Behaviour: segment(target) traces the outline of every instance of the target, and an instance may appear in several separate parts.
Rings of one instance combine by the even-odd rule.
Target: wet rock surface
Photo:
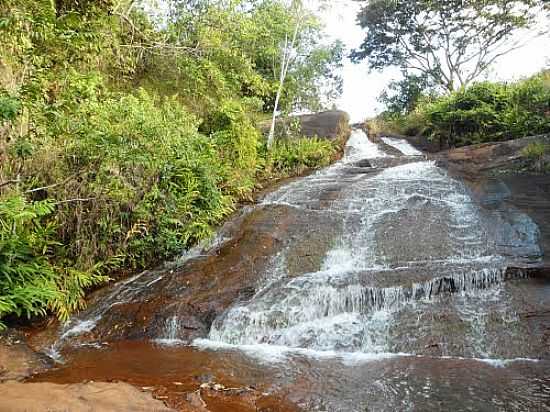
[[[301,233],[307,230],[298,210],[285,206],[274,205],[259,208],[236,219],[238,229],[232,224],[228,224],[231,239],[201,256],[191,257],[183,266],[171,269],[145,272],[108,290],[102,291],[92,298],[89,309],[64,330],[65,338],[76,338],[82,342],[99,342],[129,339],[179,339],[188,343],[198,337],[207,337],[211,321],[236,301],[249,299],[261,278],[262,269],[270,262],[293,232]]]
[[[26,344],[26,338],[24,334],[12,331],[8,331],[0,335],[0,382],[11,380],[15,380],[20,381],[38,372],[45,371],[52,363],[50,359],[45,356],[35,352]]]
[[[85,381],[125,381],[133,385],[137,392],[143,392],[167,403],[169,407],[177,411],[240,412],[274,411],[283,412],[292,412],[301,410],[282,394],[274,395],[267,393],[275,376],[239,353],[208,352],[185,346],[163,346],[143,341],[125,341],[103,346],[100,350],[88,347],[82,347],[67,354],[69,363],[61,364],[44,374],[36,376],[29,382],[51,382],[59,384],[73,384]],[[131,411],[134,409],[118,409],[118,411]]]
[[[521,151],[530,144],[536,142],[550,144],[550,136],[536,136],[504,142],[489,143],[448,150],[430,156],[450,170],[451,174],[458,176],[465,181],[472,190],[476,200],[484,204],[488,208],[496,208],[511,207],[528,215],[537,225],[540,231],[539,243],[542,249],[544,265],[550,267],[550,176],[546,174],[537,174],[524,170],[530,161],[523,156]]]
[[[500,410],[550,410],[550,283],[543,275],[548,243],[547,182],[543,179],[524,183],[518,176],[481,174],[452,166],[467,161],[466,151],[437,159],[451,169],[449,173],[400,139],[383,139],[381,144],[370,142],[362,132],[353,133],[343,159],[332,167],[285,185],[261,198],[259,204],[244,211],[220,231],[216,243],[170,267],[141,274],[97,293],[85,311],[60,330],[56,344],[47,351],[66,358],[66,364],[35,379],[56,382],[115,379],[153,388],[157,396],[166,396],[171,406],[201,410],[266,410],[346,411],[443,410]],[[482,146],[479,153],[513,158],[509,151]]]

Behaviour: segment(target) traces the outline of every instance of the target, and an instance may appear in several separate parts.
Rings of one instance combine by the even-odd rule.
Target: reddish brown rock
[[[94,412],[168,412],[174,410],[165,406],[161,401],[153,399],[150,393],[143,392],[126,383],[99,383],[92,382],[68,385],[49,383],[23,383],[11,381],[0,384],[0,410],[4,412],[42,412],[47,411]]]

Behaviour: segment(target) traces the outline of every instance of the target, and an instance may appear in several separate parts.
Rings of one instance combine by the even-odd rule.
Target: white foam
[[[82,320],[78,321],[74,326],[67,330],[61,335],[61,339],[71,336],[75,336],[92,331],[96,327],[97,321],[101,318],[97,317],[92,319]]]
[[[494,358],[470,358],[464,357],[446,356],[442,356],[435,359],[452,360],[468,360],[480,362],[486,364],[495,368],[504,368],[511,364],[519,362],[526,362],[537,363],[541,361],[539,359],[529,358],[522,358],[522,357],[506,359]],[[418,357],[423,357],[422,355]]]
[[[384,352],[376,353],[354,352],[342,352],[331,350],[324,351],[305,348],[294,348],[286,346],[265,344],[243,345],[235,345],[207,339],[197,339],[193,341],[192,346],[202,349],[227,351],[228,350],[235,350],[243,353],[248,356],[260,361],[268,363],[279,363],[288,361],[289,357],[298,355],[309,358],[323,360],[323,359],[340,360],[345,366],[350,366],[362,363],[402,357],[409,357],[414,355],[403,353],[392,353]]]
[[[234,345],[207,339],[197,339],[193,341],[192,346],[202,350],[227,351],[238,351],[243,353],[247,356],[266,363],[278,363],[287,362],[290,356],[301,356],[318,360],[336,360],[341,362],[345,366],[351,367],[366,363],[398,358],[410,358],[458,361],[474,361],[483,363],[496,368],[504,368],[514,363],[522,362],[539,363],[539,359],[521,357],[508,359],[482,358],[472,358],[452,356],[446,356],[436,357],[399,352],[395,353],[391,352],[343,352],[331,350],[322,351],[304,348],[292,348],[287,346],[263,344],[245,345]]]
[[[492,366],[496,368],[503,368],[513,363],[522,362],[526,362],[537,363],[541,360],[530,358],[523,358],[501,359],[478,358],[477,358],[473,358],[478,361],[485,363]]]
[[[406,156],[414,156],[423,155],[423,153],[415,148],[408,142],[404,139],[393,138],[387,137],[381,137],[382,141],[388,145],[393,147],[401,152]]]
[[[62,364],[64,363],[64,360],[60,352],[55,344],[43,350],[43,353],[57,363]]]
[[[154,339],[153,342],[158,344],[158,345],[171,347],[182,346],[186,346],[187,342],[183,340],[179,339],[161,338],[159,339]]]
[[[367,134],[361,130],[354,130],[351,135],[347,143],[345,161],[350,162],[366,159],[371,159],[387,157],[389,156],[387,154],[380,150],[379,146],[369,140]]]

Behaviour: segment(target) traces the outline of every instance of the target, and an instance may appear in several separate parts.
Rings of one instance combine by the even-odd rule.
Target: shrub
[[[527,145],[521,152],[522,155],[528,158],[533,159],[539,159],[545,155],[548,151],[548,145],[545,144],[541,142],[532,142]]]
[[[157,259],[171,256],[210,234],[211,228],[230,212],[233,199],[230,193],[223,190],[224,174],[232,170],[232,161],[220,156],[216,142],[197,132],[198,121],[173,99],[162,102],[142,90],[136,95],[114,95],[100,101],[91,99],[81,102],[77,109],[59,115],[55,126],[51,126],[55,134],[49,145],[40,148],[28,162],[27,176],[39,171],[46,163],[51,171],[41,176],[47,180],[34,183],[43,186],[50,186],[69,177],[69,181],[48,191],[48,195],[57,199],[81,199],[59,207],[57,219],[64,224],[61,230],[61,239],[68,245],[67,254],[85,267],[115,256],[124,256],[128,266],[141,267]]]
[[[239,198],[246,196],[254,187],[254,182],[257,165],[257,148],[260,136],[260,132],[253,125],[243,106],[237,101],[226,101],[221,105],[220,109],[212,114],[207,125],[200,128],[206,128],[215,146],[220,158],[224,165],[222,186],[226,192]]]
[[[327,140],[315,138],[301,138],[293,140],[282,140],[276,141],[266,160],[266,170],[270,173],[274,174],[280,177],[298,174],[310,169],[314,169],[328,165],[336,153],[338,148],[337,144]],[[263,153],[266,153],[266,148],[262,147]]]
[[[50,222],[44,223],[43,218],[54,213],[55,205],[50,201],[28,202],[21,196],[13,195],[0,200],[0,274],[0,319],[9,314],[28,317],[45,314],[47,309],[53,311],[62,320],[67,319],[69,313],[84,306],[83,289],[108,280],[99,274],[98,267],[86,272],[60,266],[51,262],[60,246],[55,239],[55,225]],[[0,322],[0,329],[5,325]]]
[[[546,154],[550,152],[550,147],[546,144],[542,142],[532,142],[522,149],[521,154],[528,159],[533,162],[536,170],[541,171],[544,169],[544,158]]]
[[[250,117],[270,103],[278,77],[272,78],[270,55],[279,53],[261,46],[273,43],[272,34],[282,38],[289,27],[284,20],[272,20],[271,9],[287,17],[283,3],[264,10],[254,8],[256,15],[232,4],[207,6],[207,13],[194,16],[195,6],[182,9],[175,22],[165,27],[158,27],[138,8],[106,1],[96,2],[9,0],[0,2],[0,138],[0,208],[2,277],[6,269],[11,279],[1,279],[0,317],[11,313],[31,315],[54,311],[61,319],[82,305],[85,289],[107,279],[102,274],[116,267],[126,271],[144,268],[174,256],[212,233],[212,229],[233,210],[235,202],[249,195],[266,163],[266,151],[259,157],[259,134]],[[290,152],[277,164],[286,172],[327,162],[321,149],[303,145],[297,159],[290,160]],[[336,55],[311,72],[306,82],[311,85],[332,63]],[[211,32],[211,23],[219,21],[233,23],[226,30]],[[191,38],[182,40],[181,33],[193,25]],[[112,13],[113,9],[125,6],[128,13]],[[268,19],[256,27],[255,16]],[[300,90],[295,90],[288,97],[288,105]]]
[[[550,132],[550,85],[547,80],[548,74],[542,73],[531,78],[513,84],[482,82],[456,92],[420,106],[418,110],[425,120],[428,137],[443,142],[447,143],[451,146],[460,146],[491,141],[505,140]]]
[[[20,101],[16,98],[6,93],[3,93],[0,89],[0,125],[4,121],[9,121],[14,120],[16,116],[20,109],[21,105]]]

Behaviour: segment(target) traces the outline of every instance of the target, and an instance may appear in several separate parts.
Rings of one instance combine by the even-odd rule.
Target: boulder
[[[350,131],[349,116],[346,112],[337,110],[333,110],[323,112],[293,116],[276,121],[276,138],[288,138],[290,139],[298,137],[316,137],[331,140],[345,140],[348,136]],[[269,131],[270,123],[266,122],[261,125],[262,132],[267,135]]]
[[[550,145],[550,135],[543,135],[539,136],[532,136],[508,141],[477,144],[448,150],[431,155],[432,158],[447,166],[453,171],[463,174],[476,176],[482,173],[487,174],[496,171],[500,174],[507,173],[517,173],[527,168],[532,161],[528,159],[522,154],[522,150],[530,144],[539,142]]]

